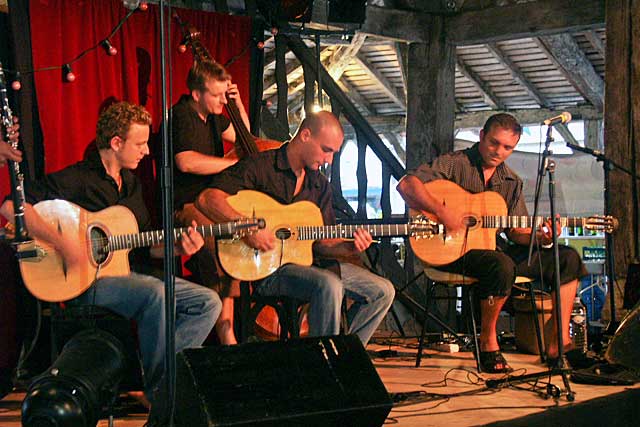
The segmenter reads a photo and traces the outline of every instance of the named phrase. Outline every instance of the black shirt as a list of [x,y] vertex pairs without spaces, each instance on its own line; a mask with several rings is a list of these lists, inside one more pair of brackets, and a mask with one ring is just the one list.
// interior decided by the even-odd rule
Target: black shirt
[[[57,172],[49,174],[41,180],[26,185],[26,201],[32,204],[45,200],[62,199],[76,204],[89,211],[94,212],[116,205],[121,205],[130,209],[136,218],[140,231],[150,230],[151,219],[143,198],[141,183],[135,174],[125,169],[121,170],[122,187],[119,191],[116,182],[106,171],[97,150],[90,152],[86,159]],[[130,258],[132,264],[139,264],[147,259],[148,248],[137,252],[135,258]],[[141,271],[140,267],[135,269]]]
[[331,188],[327,179],[320,172],[307,169],[302,189],[298,194],[294,196],[297,178],[289,163],[286,151],[288,144],[284,143],[279,149],[263,151],[252,156],[244,158],[231,167],[211,177],[211,187],[217,188],[229,194],[235,194],[241,190],[255,190],[266,194],[283,204],[289,204],[300,201],[311,201],[320,208],[325,226],[335,224],[335,216],[332,206],[332,197]]
[[[174,156],[182,151],[195,151],[207,155],[222,157],[224,154],[221,135],[230,125],[229,119],[222,115],[208,115],[206,122],[202,120],[191,104],[193,101],[191,97],[184,94],[172,109],[172,140]],[[200,175],[182,172],[174,166],[174,207],[179,210],[185,203],[192,203],[200,192],[208,186],[210,175]]]

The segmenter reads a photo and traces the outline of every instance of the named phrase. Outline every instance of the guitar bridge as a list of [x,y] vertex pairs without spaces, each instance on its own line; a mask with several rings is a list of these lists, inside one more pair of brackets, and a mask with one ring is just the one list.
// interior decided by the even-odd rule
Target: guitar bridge
[[47,254],[46,250],[36,244],[35,241],[26,242],[20,243],[16,245],[16,256],[20,261],[35,262],[40,262],[45,258]]

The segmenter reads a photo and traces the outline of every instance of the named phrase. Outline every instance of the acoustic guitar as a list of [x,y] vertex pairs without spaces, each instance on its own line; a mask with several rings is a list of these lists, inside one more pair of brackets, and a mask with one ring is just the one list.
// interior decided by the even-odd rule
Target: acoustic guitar
[[[43,301],[60,302],[77,297],[88,289],[97,278],[128,275],[130,271],[128,253],[133,248],[150,246],[163,243],[164,235],[162,230],[150,231],[139,233],[136,218],[128,208],[118,205],[96,212],[90,212],[70,202],[62,200],[47,200],[35,204],[34,208],[45,221],[54,226],[59,235],[74,238],[85,244],[88,261],[85,265],[67,266],[61,255],[52,245],[37,239],[31,242],[26,242],[17,250],[20,254],[19,265],[24,284],[33,296]],[[266,225],[262,219],[251,219],[219,224],[197,226],[196,230],[205,237],[212,236],[222,238],[237,239]],[[173,232],[176,241],[181,235],[188,228],[176,228]]]
[[276,240],[276,247],[269,251],[259,251],[250,247],[242,240],[218,241],[218,256],[222,267],[231,277],[246,281],[254,281],[266,277],[285,264],[311,265],[313,260],[312,245],[316,239],[352,238],[355,231],[360,228],[368,230],[373,237],[411,236],[415,239],[431,237],[437,230],[435,224],[422,216],[411,218],[408,222],[399,224],[374,224],[324,225],[320,209],[311,201],[301,201],[286,205],[281,204],[265,194],[250,190],[242,190],[226,199],[235,210],[248,217],[256,215],[265,219],[266,229],[273,233]]
[[[450,233],[440,224],[437,237],[426,240],[410,239],[411,247],[417,257],[427,264],[435,266],[448,264],[458,259],[472,249],[481,249],[496,250],[496,234],[499,229],[508,228],[522,228],[537,227],[544,223],[549,218],[526,216],[509,216],[506,202],[499,193],[490,191],[474,194],[468,192],[458,185],[448,180],[435,180],[424,184],[428,192],[437,198],[443,205],[456,206],[463,206],[465,211],[464,222],[466,229],[455,233]],[[562,217],[557,219],[563,227],[581,227],[585,230],[603,231],[609,233],[614,231],[618,225],[618,221],[610,216],[596,216],[586,217]],[[437,223],[436,215],[427,212],[426,217]],[[412,215],[418,212],[412,211]]]

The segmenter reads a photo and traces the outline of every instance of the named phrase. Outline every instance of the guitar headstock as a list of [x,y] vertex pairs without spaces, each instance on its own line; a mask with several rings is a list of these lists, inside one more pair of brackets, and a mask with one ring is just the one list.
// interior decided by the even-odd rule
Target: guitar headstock
[[434,221],[423,215],[416,215],[411,217],[409,223],[410,233],[410,237],[417,238],[415,239],[431,238],[439,233],[439,228],[438,223]]
[[612,233],[618,228],[619,224],[618,220],[612,216],[595,215],[587,218],[584,228],[588,230],[601,231],[607,233]]

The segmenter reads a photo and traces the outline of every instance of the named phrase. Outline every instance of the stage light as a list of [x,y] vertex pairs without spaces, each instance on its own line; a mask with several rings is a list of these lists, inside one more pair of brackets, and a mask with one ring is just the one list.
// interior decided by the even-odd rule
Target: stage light
[[143,1],[144,2],[140,2],[140,5],[138,7],[139,10],[145,12],[148,10],[148,3]]
[[72,70],[71,65],[69,64],[65,64],[62,69],[63,79],[63,80],[67,82],[71,82],[75,81],[76,77]]
[[104,39],[100,44],[108,55],[110,56],[114,56],[117,54],[117,50],[111,43],[108,39]]
[[77,334],[65,345],[60,355],[49,369],[32,382],[22,404],[22,425],[26,427],[82,427],[95,426],[101,414],[102,407],[116,396],[118,386],[125,372],[125,358],[124,347],[120,341],[108,333],[98,329],[88,329]]

